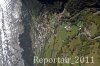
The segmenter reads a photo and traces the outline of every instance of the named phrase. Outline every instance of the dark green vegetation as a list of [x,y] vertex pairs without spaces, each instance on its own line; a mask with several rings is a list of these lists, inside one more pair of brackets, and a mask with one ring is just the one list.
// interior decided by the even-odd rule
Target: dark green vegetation
[[[45,65],[41,64],[35,64],[35,66],[100,66],[100,7],[99,9],[100,4],[99,0],[70,0],[64,4],[59,4],[64,0],[60,1],[54,0],[51,1],[56,1],[51,4],[47,5],[44,5],[40,3],[36,0],[32,0],[26,1],[28,0],[22,0],[23,4],[27,9],[25,13],[27,14],[27,12],[30,16],[25,17],[27,18],[31,18],[28,20],[30,20],[28,24],[27,22],[27,26],[31,26],[30,27],[28,30],[27,28],[28,32],[29,33],[25,32],[25,37],[26,35],[26,34],[30,36],[31,40],[30,42],[31,42],[32,47],[30,46],[32,49],[32,51],[35,55],[43,58],[44,57],[48,58],[59,57],[67,56],[73,58],[73,62],[75,60],[74,57],[77,56],[87,56],[91,57],[94,56],[94,64],[90,64],[82,63],[84,64],[79,63],[72,65],[74,64],[56,64],[58,63],[53,64],[49,64],[49,63]],[[64,11],[60,13],[56,13],[61,9],[62,5],[64,6],[63,10]],[[29,54],[27,59],[26,60],[31,57],[31,59],[33,59],[31,55],[32,54]],[[69,26],[69,28],[68,30],[64,27]],[[40,1],[44,1],[46,0],[42,0]],[[30,51],[30,49],[27,50]],[[26,62],[28,62],[27,60]]]
[[71,15],[74,15],[78,12],[84,9],[85,8],[94,8],[92,7],[97,8],[99,8],[100,6],[100,0],[38,0],[39,2],[46,5],[46,6],[51,5],[53,5],[52,9],[54,7],[56,7],[54,6],[58,3],[56,2],[59,2],[59,6],[60,5],[58,10],[55,12],[62,12],[64,9],[65,8],[69,11]]
[[[24,32],[19,36],[20,43],[20,47],[23,48],[24,52],[23,50],[22,55],[24,60],[25,66],[33,66],[33,54],[32,47],[32,43],[30,35],[30,31],[31,27],[30,28],[30,23],[32,20],[31,21],[31,16],[29,12],[31,8],[27,8],[26,6],[27,6],[26,2],[24,2],[26,3],[22,2],[22,6],[23,4],[22,9],[22,23],[24,28]],[[33,5],[29,5],[29,7],[31,6]],[[27,1],[27,3],[28,3],[28,2]]]

